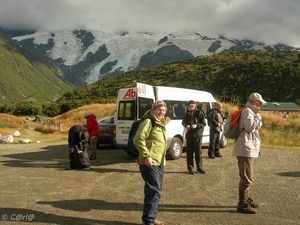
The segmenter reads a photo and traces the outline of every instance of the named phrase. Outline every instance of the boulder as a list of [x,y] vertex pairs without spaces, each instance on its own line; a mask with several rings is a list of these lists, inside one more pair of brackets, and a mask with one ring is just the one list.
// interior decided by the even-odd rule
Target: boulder
[[17,130],[15,131],[13,131],[11,135],[15,137],[19,137],[20,136],[20,132]]
[[9,135],[1,137],[0,142],[3,143],[13,143],[14,141],[14,137],[12,135]]

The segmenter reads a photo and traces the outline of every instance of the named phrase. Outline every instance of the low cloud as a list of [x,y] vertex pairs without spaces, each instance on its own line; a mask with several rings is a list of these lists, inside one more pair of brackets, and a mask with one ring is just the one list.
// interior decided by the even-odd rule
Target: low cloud
[[163,0],[86,0],[88,1],[77,0],[0,0],[0,24],[3,28],[20,29],[54,30],[71,29],[82,27],[110,32],[123,31],[135,32],[139,31],[162,32],[194,31],[207,36],[215,36],[222,35],[239,39],[250,39],[254,41],[263,42],[270,44],[282,43],[297,47],[300,47],[300,42],[299,38],[300,34],[299,24],[300,18],[300,3],[296,0],[283,1],[281,0],[206,0]]

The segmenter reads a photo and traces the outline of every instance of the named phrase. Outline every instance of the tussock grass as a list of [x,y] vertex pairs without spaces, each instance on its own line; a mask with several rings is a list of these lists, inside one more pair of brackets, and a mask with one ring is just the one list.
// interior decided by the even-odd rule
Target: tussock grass
[[44,124],[37,127],[36,130],[38,130],[45,133],[55,133],[53,132],[67,133],[70,127],[74,125],[84,125],[86,124],[86,120],[87,119],[83,118],[83,113],[86,111],[93,114],[98,118],[109,115],[113,115],[114,114],[115,104],[92,104],[90,105],[86,105],[73,110],[71,110],[66,113],[56,116],[49,120],[44,123]]
[[299,115],[293,115],[285,118],[281,115],[262,113],[263,126],[260,130],[261,139],[264,145],[272,146],[277,147],[275,146],[292,147],[300,147],[299,138],[300,140],[300,119]]
[[115,107],[115,104],[91,104],[75,109],[63,114],[49,119],[42,124],[38,124],[30,121],[23,118],[7,114],[0,114],[0,134],[3,136],[11,134],[13,131],[18,130],[20,131],[21,135],[18,139],[29,138],[34,142],[38,140],[42,142],[46,142],[67,141],[67,133],[70,127],[77,124],[82,125],[86,124],[86,119],[83,118],[83,112],[87,111],[94,114],[98,118],[108,115],[113,115]]
[[22,130],[31,128],[35,128],[37,125],[36,123],[32,122],[31,121],[24,118],[18,117],[12,115],[1,113],[0,114],[0,131],[2,135],[10,134],[12,131],[17,130]]
[[[95,114],[97,118],[114,114],[115,104],[93,104],[89,105],[86,105],[49,119],[41,125],[34,123],[22,118],[6,114],[0,114],[0,133],[2,136],[10,134],[15,130],[19,130],[27,138],[33,137],[44,142],[65,141],[67,140],[67,133],[70,127],[77,124],[82,125],[86,125],[86,120],[82,116],[85,111]],[[300,115],[289,115],[289,117],[285,118],[281,115],[262,113],[263,126],[260,130],[260,134],[263,146],[286,149],[284,148],[300,150]],[[232,113],[239,108],[231,104],[223,103],[223,112]],[[234,142],[229,139],[230,146]]]

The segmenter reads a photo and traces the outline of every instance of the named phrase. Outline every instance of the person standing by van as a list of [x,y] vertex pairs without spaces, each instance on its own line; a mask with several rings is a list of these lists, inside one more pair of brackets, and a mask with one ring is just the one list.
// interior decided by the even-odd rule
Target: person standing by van
[[248,101],[245,108],[242,111],[239,121],[239,127],[242,132],[236,140],[235,139],[233,150],[233,154],[237,159],[238,163],[238,167],[240,179],[238,188],[239,192],[239,200],[237,208],[237,212],[244,213],[248,213],[252,214],[256,213],[256,208],[258,207],[258,203],[253,201],[248,195],[248,191],[253,180],[253,167],[254,163],[253,159],[259,157],[260,147],[260,139],[259,130],[262,125],[262,119],[260,113],[260,107],[264,104],[266,104],[266,102],[259,93],[253,93],[248,97]]
[[186,128],[187,131],[186,136],[186,151],[187,167],[188,171],[190,174],[194,174],[194,152],[195,154],[196,168],[198,173],[205,174],[205,171],[203,170],[202,159],[202,140],[204,127],[206,126],[205,117],[203,113],[199,110],[196,109],[196,105],[195,101],[191,100],[186,104],[187,108],[187,111],[182,121],[182,125]]
[[88,112],[84,112],[83,116],[87,121],[87,129],[89,133],[89,145],[91,149],[92,152],[89,158],[91,160],[95,160],[97,157],[96,151],[97,149],[97,137],[98,137],[100,132],[99,129],[97,120],[95,115]]
[[[158,211],[158,204],[161,197],[164,168],[166,161],[166,152],[167,138],[166,125],[170,119],[165,117],[167,106],[164,101],[157,101],[153,103],[151,110],[146,111],[142,118],[143,121],[140,124],[133,141],[134,144],[139,151],[138,162],[141,175],[145,183],[144,188],[144,204],[143,213],[141,218],[144,225],[164,225],[164,222],[156,219]],[[155,121],[154,128],[151,120]]]
[[215,104],[215,108],[211,110],[210,111],[209,116],[210,124],[209,122],[210,130],[210,140],[208,152],[208,157],[213,159],[216,157],[222,157],[222,155],[220,153],[220,134],[222,130],[223,118],[223,116],[221,112],[222,107],[222,103],[218,102],[216,103]]

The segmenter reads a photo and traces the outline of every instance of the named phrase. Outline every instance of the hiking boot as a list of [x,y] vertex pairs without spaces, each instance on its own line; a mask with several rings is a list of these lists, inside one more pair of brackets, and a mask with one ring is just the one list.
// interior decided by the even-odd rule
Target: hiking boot
[[194,175],[195,174],[193,170],[189,170],[188,173]]
[[[163,221],[155,220],[153,224],[149,224],[152,225],[164,225],[164,222]],[[145,223],[142,223],[142,225],[145,225]]]
[[237,210],[237,212],[241,213],[254,214],[256,213],[256,209],[252,208],[251,205],[246,202],[242,203],[238,203]]
[[252,198],[249,197],[246,202],[253,208],[258,208],[259,207],[259,203],[258,202],[254,202],[252,199]]
[[203,169],[199,168],[198,170],[197,168],[197,172],[201,174],[205,174],[205,171]]
[[215,159],[215,156],[213,155],[208,155],[208,158]]
[[215,154],[215,157],[224,157],[220,154]]
[[91,155],[89,158],[89,160],[94,160],[98,157],[95,155]]
[[164,222],[163,221],[155,220],[154,223],[154,225],[164,225]]
[[192,166],[188,166],[188,170],[189,174],[195,175],[194,174],[193,167]]

